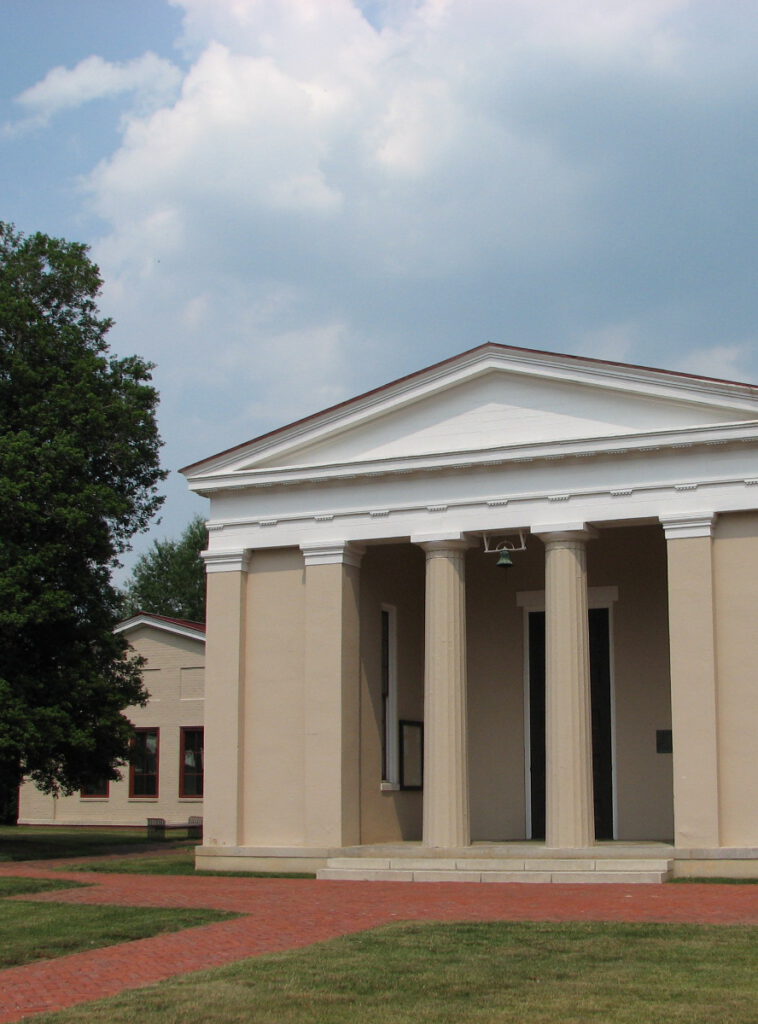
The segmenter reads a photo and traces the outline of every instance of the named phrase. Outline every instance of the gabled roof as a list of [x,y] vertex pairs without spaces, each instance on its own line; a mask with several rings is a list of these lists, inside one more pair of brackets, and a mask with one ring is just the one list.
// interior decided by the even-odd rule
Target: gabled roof
[[697,442],[705,429],[728,440],[747,423],[758,424],[758,386],[603,360],[487,343],[184,468],[193,488],[200,491],[402,471],[441,469],[494,458],[556,457],[563,453],[592,454],[629,437],[633,446],[655,435],[656,443]]
[[148,626],[164,632],[199,640],[204,643],[206,628],[205,624],[189,620],[169,617],[140,611],[117,625],[113,631],[117,633],[127,633],[141,627]]

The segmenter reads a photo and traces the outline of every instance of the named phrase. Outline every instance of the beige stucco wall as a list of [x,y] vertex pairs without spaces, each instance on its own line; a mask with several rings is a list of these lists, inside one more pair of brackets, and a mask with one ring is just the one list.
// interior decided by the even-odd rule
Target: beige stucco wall
[[243,760],[244,783],[242,824],[240,841],[246,845],[303,845],[305,840],[305,723],[304,718],[305,626],[305,570],[302,553],[297,549],[276,549],[269,551],[254,551],[248,576],[246,649],[245,722]]
[[720,819],[721,845],[758,847],[758,662],[758,511],[718,516],[713,543],[713,561],[717,679]]
[[206,633],[205,793],[207,806],[204,825],[204,842],[211,845],[237,846],[240,842],[244,780],[242,765],[246,641],[245,628],[249,576],[241,567],[235,571],[209,572],[207,580]]
[[[235,598],[236,584],[230,588],[227,578],[238,574],[210,573],[208,590],[218,591],[209,620],[209,648],[214,661],[209,666],[209,697],[219,690],[219,709],[209,708],[207,743],[209,811],[204,846],[287,847],[333,847],[359,841],[359,568],[339,562],[307,565],[299,548],[252,551],[247,569],[241,578],[243,593]],[[215,632],[223,632],[224,624],[213,619],[222,603],[242,618],[244,637],[232,664],[222,645],[215,644]],[[239,750],[240,782],[236,797],[212,766],[214,761],[237,759],[231,750]],[[224,693],[237,677],[237,663],[241,664],[242,691],[234,708]]]
[[157,798],[129,798],[128,766],[122,769],[123,777],[119,782],[110,782],[108,798],[83,798],[78,793],[55,799],[40,792],[28,782],[20,788],[19,823],[98,824],[120,825],[143,824],[148,816],[157,816],[176,823],[186,822],[189,815],[204,815],[202,798],[179,798],[180,746],[180,727],[203,727],[203,680],[205,653],[204,642],[145,626],[129,632],[129,642],[136,652],[147,659],[142,675],[151,697],[146,707],[131,707],[125,712],[135,727],[159,728],[159,794]]
[[680,848],[710,848],[720,845],[718,779],[717,694],[717,671],[715,647],[715,617],[713,571],[713,544],[708,523],[699,525],[694,536],[683,536],[675,527],[667,529],[672,728],[674,741],[673,754],[673,783],[675,814],[675,843]]
[[425,555],[420,547],[408,544],[369,546],[361,563],[361,594],[360,615],[361,663],[361,841],[365,843],[421,839],[422,797],[419,791],[380,791],[381,775],[381,609],[383,604],[396,608],[397,625],[398,719],[423,720],[424,638],[424,599]]
[[315,561],[305,560],[305,660],[304,683],[305,775],[305,843],[310,847],[339,847],[357,844],[360,840],[359,732],[360,712],[359,666],[360,662],[359,617],[360,588],[359,567],[350,560],[320,564],[317,557]]

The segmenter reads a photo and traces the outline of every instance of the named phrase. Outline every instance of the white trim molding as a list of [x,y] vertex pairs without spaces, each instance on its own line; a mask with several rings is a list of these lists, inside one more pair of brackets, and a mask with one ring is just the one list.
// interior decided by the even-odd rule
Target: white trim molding
[[[624,434],[520,443],[483,449],[403,455],[308,465],[227,468],[187,475],[190,490],[208,496],[217,491],[298,483],[312,483],[415,472],[438,472],[537,461],[551,461],[580,457],[613,456],[640,453],[658,453],[685,447],[704,447],[732,444],[756,444],[758,440],[758,424],[738,422],[703,426],[691,426]],[[688,438],[686,446],[682,438]]]
[[597,538],[598,534],[596,530],[584,522],[564,523],[550,524],[535,524],[530,527],[530,534],[540,537],[544,542],[568,540],[581,540],[588,541]]
[[344,540],[335,541],[304,543],[300,545],[306,566],[337,564],[342,564],[359,567],[365,549],[364,545]]
[[465,533],[456,531],[442,532],[412,534],[410,538],[411,543],[421,546],[427,551],[442,550],[448,550],[454,548],[469,548],[477,545],[480,540],[467,537]]
[[[140,613],[121,622],[113,629],[113,633],[128,633],[140,627],[147,627],[201,641],[204,645],[206,638],[204,630],[185,625],[178,621],[173,621],[168,617],[155,616],[149,613]],[[96,799],[88,796],[88,800]]]
[[676,539],[686,539],[708,537],[712,536],[714,522],[716,517],[713,512],[690,514],[678,514],[659,517],[667,540]]
[[251,551],[247,549],[231,549],[215,551],[207,550],[200,553],[204,561],[206,573],[227,572],[245,572],[249,571]]

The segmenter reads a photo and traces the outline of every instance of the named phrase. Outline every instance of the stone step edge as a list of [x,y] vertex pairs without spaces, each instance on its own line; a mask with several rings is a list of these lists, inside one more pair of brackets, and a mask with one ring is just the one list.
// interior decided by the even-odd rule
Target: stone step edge
[[607,871],[603,870],[585,871],[565,871],[555,870],[529,871],[421,870],[396,869],[334,868],[319,869],[316,876],[319,880],[342,881],[468,882],[481,883],[565,883],[657,884],[667,881],[672,873],[668,870]]
[[517,858],[493,858],[489,860],[416,858],[366,858],[334,857],[327,860],[324,868],[344,870],[375,870],[484,872],[497,871],[517,872],[522,871],[547,872],[554,871],[585,871],[631,872],[640,870],[647,871],[671,871],[673,862],[670,858],[654,858],[620,859],[616,861],[562,858],[545,859]]

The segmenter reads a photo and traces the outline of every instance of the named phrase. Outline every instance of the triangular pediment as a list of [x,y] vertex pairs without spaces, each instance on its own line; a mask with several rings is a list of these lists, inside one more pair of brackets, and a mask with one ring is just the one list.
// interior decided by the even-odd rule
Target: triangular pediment
[[456,454],[548,446],[565,443],[650,435],[758,420],[758,388],[648,369],[492,345],[486,345],[253,441],[188,469],[191,478],[198,469],[202,475],[242,475],[355,464],[362,467]]
[[260,461],[256,465],[307,466],[486,449],[592,437],[604,437],[735,421],[735,410],[706,408],[690,403],[673,402],[636,395],[622,395],[608,390],[550,380],[524,379],[499,371],[493,372],[434,394],[330,437]]

